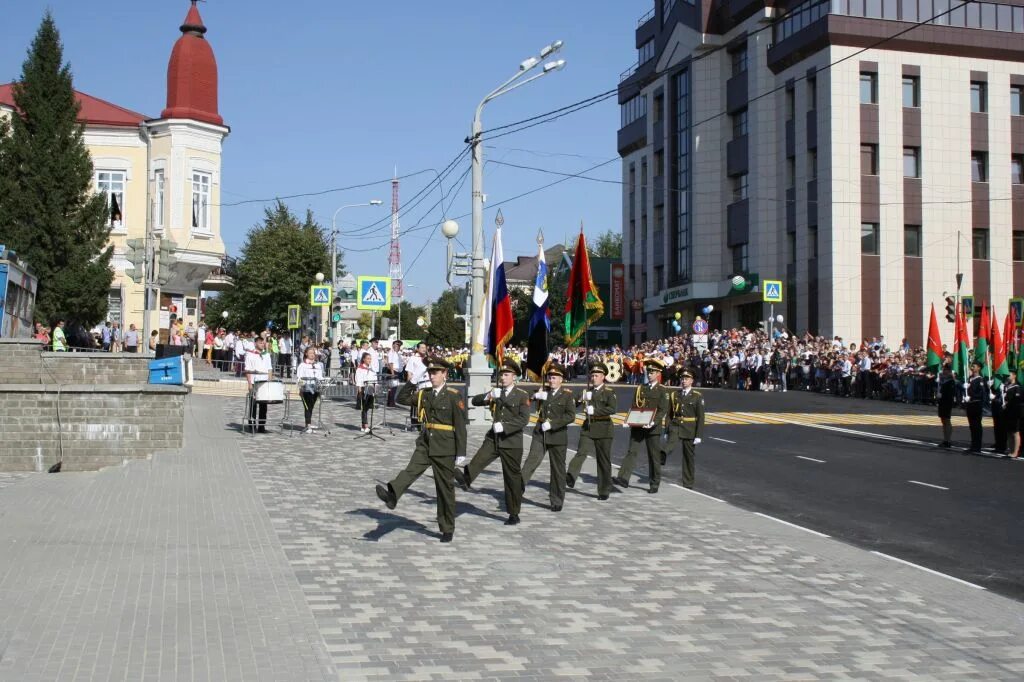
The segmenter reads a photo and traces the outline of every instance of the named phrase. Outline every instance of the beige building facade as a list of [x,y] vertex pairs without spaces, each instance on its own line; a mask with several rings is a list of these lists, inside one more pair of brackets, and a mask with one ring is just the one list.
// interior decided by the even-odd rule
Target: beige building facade
[[[1010,298],[1024,295],[1024,121],[1021,115],[1024,76],[1024,1],[973,4],[961,13],[936,0],[837,0],[797,3],[666,1],[639,20],[636,34],[639,62],[622,75],[618,93],[623,113],[617,142],[623,162],[623,229],[628,292],[631,299],[630,342],[667,335],[676,311],[690,320],[713,304],[712,327],[754,326],[769,317],[761,293],[765,280],[782,280],[784,301],[773,308],[788,329],[856,340],[884,335],[893,345],[903,338],[922,346],[932,302],[941,311],[943,296],[957,292],[956,273],[962,273],[961,294],[993,305],[1004,315]],[[753,286],[738,291],[730,281],[739,274]]]

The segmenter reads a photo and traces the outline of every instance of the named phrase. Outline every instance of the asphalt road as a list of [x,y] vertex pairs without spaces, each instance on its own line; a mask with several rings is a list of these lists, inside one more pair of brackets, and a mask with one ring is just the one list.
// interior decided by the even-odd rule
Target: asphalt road
[[[934,408],[795,392],[771,393],[703,389],[710,413],[746,413],[752,422],[762,418],[805,422],[841,420],[845,423],[812,426],[805,423],[709,424],[697,453],[697,491],[829,536],[964,580],[1024,601],[1024,462],[965,455],[936,447],[942,436]],[[681,455],[676,451],[663,471],[664,482],[678,482],[681,477]],[[624,428],[614,442],[614,461],[620,462],[628,445]],[[620,410],[628,410],[634,387],[618,386]],[[645,494],[646,481],[638,483],[635,476],[625,495]],[[954,438],[961,446],[967,442],[967,427],[956,427]],[[646,456],[640,456],[636,474],[646,475]],[[986,420],[985,444],[991,443],[992,433]]]

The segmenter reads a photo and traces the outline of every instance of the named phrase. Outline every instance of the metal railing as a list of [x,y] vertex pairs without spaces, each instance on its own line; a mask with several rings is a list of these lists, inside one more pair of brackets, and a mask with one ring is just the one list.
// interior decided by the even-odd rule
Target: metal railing
[[637,26],[640,26],[651,20],[655,18],[655,9],[653,6],[651,9],[637,20]]
[[620,75],[619,81],[620,83],[627,79],[635,73],[638,69],[640,65],[639,62],[636,62],[623,72]]

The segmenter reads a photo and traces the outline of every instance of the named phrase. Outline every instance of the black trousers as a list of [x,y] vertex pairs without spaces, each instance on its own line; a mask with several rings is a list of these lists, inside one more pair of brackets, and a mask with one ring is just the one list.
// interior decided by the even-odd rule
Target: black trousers
[[365,427],[370,425],[370,422],[368,418],[374,403],[374,396],[371,394],[362,394],[360,399],[361,419],[361,424]]
[[970,450],[980,452],[982,445],[983,432],[982,427],[982,406],[980,402],[972,402],[966,404],[965,409],[969,425],[971,442]]
[[313,411],[317,401],[319,398],[319,393],[302,391],[300,394],[304,410],[304,419],[307,427],[311,424]]
[[1007,447],[1007,421],[1004,417],[1003,405],[993,401],[991,405],[991,412],[994,429],[994,446],[996,451],[1005,451]]
[[249,426],[255,424],[260,429],[265,429],[267,418],[268,403],[253,400],[251,405]]

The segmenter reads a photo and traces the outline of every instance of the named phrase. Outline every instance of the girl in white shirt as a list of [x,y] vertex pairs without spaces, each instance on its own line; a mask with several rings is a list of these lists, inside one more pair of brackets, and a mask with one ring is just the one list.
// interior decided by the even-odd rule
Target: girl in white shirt
[[355,373],[355,383],[357,387],[357,401],[360,406],[361,412],[361,429],[364,433],[369,431],[369,424],[367,416],[373,404],[374,397],[372,393],[368,392],[366,389],[368,383],[376,383],[377,379],[377,374],[371,369],[372,355],[366,351],[361,354],[361,359]]
[[303,360],[299,365],[296,375],[300,382],[300,396],[304,407],[305,433],[311,433],[316,429],[311,425],[313,409],[319,397],[318,387],[316,381],[324,378],[324,372],[323,365],[317,361],[317,353],[315,347],[307,347]]

